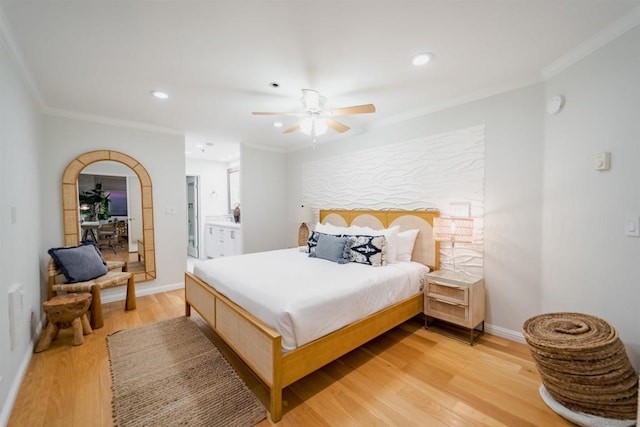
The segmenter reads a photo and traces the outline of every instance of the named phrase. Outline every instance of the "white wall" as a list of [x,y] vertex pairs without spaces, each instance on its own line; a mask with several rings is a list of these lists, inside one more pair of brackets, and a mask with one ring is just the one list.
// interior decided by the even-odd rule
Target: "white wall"
[[[250,253],[283,248],[287,247],[287,217],[288,213],[287,204],[286,162],[284,154],[255,148],[242,144],[241,149],[240,187],[241,201],[241,221],[243,233],[243,253]],[[297,226],[293,227],[297,230]]]
[[[327,144],[287,155],[288,206],[298,205],[302,193],[301,167],[311,159],[333,157],[371,147],[462,128],[480,123],[486,124],[486,150],[484,275],[487,287],[488,331],[521,340],[521,324],[535,314],[557,311],[577,311],[602,317],[618,330],[635,367],[640,365],[640,238],[623,235],[626,216],[640,218],[640,29],[635,28],[546,82],[501,94]],[[546,98],[555,94],[564,94],[567,100],[565,109],[556,117],[545,113]],[[612,169],[606,173],[593,170],[593,155],[604,151],[612,152]],[[288,230],[295,226],[294,216],[290,213]],[[292,230],[287,241],[296,241]]]
[[[144,165],[152,180],[153,193],[156,258],[156,280],[136,284],[137,296],[183,285],[186,266],[186,193],[184,147],[184,137],[176,135],[53,116],[45,116],[46,144],[43,151],[42,184],[43,196],[42,201],[47,208],[45,220],[47,225],[43,231],[43,241],[45,248],[60,246],[63,242],[61,188],[61,176],[68,163],[77,156],[86,152],[101,149],[115,150],[128,154]],[[124,289],[114,288],[104,291],[104,301],[124,298]],[[44,266],[48,260],[45,252],[42,261]],[[169,214],[167,208],[174,208],[175,214]]]
[[[541,217],[542,153],[542,119],[543,89],[541,84],[528,87],[403,122],[344,139],[338,142],[292,153],[287,155],[288,206],[297,206],[303,192],[301,186],[302,167],[309,160],[336,156],[340,154],[452,131],[482,124],[486,125],[485,144],[485,175],[484,274],[487,290],[487,321],[492,331],[516,338],[523,320],[540,312]],[[288,229],[297,230],[294,216],[290,213]],[[290,231],[288,240],[295,243],[296,234]]]
[[[548,81],[545,92],[547,97],[562,93],[566,98],[566,106],[558,115],[546,117],[545,126],[544,163],[543,264],[541,283],[543,311],[577,311],[599,316],[616,326],[638,368],[640,364],[640,237],[625,237],[625,216],[640,217],[640,28],[637,27]],[[601,152],[612,152],[611,170],[604,172],[594,171],[593,156]]]
[[190,175],[199,176],[200,196],[199,243],[199,258],[206,259],[205,246],[205,224],[206,216],[223,215],[228,214],[227,167],[227,163],[201,160],[186,159],[186,175]]
[[[5,48],[4,44],[0,44],[0,259],[0,379],[0,425],[5,425],[22,377],[32,353],[32,343],[38,337],[30,332],[30,314],[33,309],[38,322],[40,317],[42,279],[39,262],[43,252],[40,236],[42,229],[42,209],[47,208],[42,202],[40,167],[40,151],[43,139],[42,126],[42,117]],[[23,286],[24,291],[22,308],[15,331],[16,340],[13,349],[10,342],[9,325],[8,290],[18,284]],[[15,211],[15,221],[12,220],[12,211]]]
[[459,244],[454,252],[451,244],[444,243],[440,245],[440,269],[483,276],[483,238],[485,159],[485,131],[484,124],[431,136],[425,136],[401,142],[380,146],[332,157],[307,161],[302,164],[302,198],[299,204],[313,208],[317,212],[318,208],[331,209],[382,209],[421,210],[438,208],[442,216],[452,216],[451,203],[466,203],[470,215],[474,220],[473,243]]

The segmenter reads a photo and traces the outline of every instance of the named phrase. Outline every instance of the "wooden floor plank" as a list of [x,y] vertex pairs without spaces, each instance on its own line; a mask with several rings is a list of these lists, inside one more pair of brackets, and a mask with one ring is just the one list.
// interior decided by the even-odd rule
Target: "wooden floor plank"
[[[440,334],[434,330],[425,330],[421,319],[413,319],[381,336],[284,389],[284,416],[278,426],[373,426],[377,425],[482,426],[567,426],[571,425],[546,407],[538,395],[539,377],[526,345],[489,335],[482,336],[473,347]],[[137,310],[125,311],[123,300],[104,305],[105,326],[86,337],[84,345],[72,346],[73,333],[64,329],[48,350],[32,356],[7,426],[55,426],[76,427],[112,425],[111,400],[111,381],[106,340],[107,335],[117,331],[184,315],[184,298],[182,289],[160,294],[137,297]],[[252,391],[265,403],[268,398],[267,389],[244,364],[227,349],[198,315],[191,317],[205,333],[222,351]],[[267,419],[258,425],[265,427],[273,424]]]

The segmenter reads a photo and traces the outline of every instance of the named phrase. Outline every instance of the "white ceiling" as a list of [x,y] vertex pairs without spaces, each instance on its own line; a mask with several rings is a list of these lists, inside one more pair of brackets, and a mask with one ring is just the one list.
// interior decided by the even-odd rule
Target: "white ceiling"
[[[327,97],[327,109],[374,102],[377,113],[339,117],[341,122],[353,128],[342,136],[331,130],[317,140],[320,144],[479,96],[541,80],[544,67],[552,66],[587,40],[596,38],[639,11],[640,0],[494,0],[446,1],[415,0],[311,1],[220,0],[216,1],[0,0],[4,16],[4,33],[17,52],[44,109],[49,113],[113,119],[185,132],[189,157],[219,159],[236,153],[240,142],[286,151],[311,144],[310,138],[299,133],[284,135],[270,124],[277,118],[253,116],[251,111],[301,111],[300,88],[314,88]],[[418,69],[410,64],[411,55],[425,50],[434,53],[434,61]],[[163,101],[151,97],[150,90],[165,90],[171,97]],[[296,117],[283,117],[285,127],[295,123]],[[270,88],[269,82],[279,82],[280,88]]]

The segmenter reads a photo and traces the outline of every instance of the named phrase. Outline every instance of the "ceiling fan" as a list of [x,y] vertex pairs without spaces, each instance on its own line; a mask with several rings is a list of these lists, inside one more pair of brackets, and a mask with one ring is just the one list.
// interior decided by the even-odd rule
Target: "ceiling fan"
[[324,109],[326,98],[317,91],[310,89],[302,89],[302,97],[301,99],[304,111],[299,113],[291,112],[253,112],[252,115],[273,115],[305,117],[300,121],[286,129],[283,133],[292,133],[299,129],[304,133],[311,136],[317,136],[325,133],[329,127],[340,133],[345,132],[351,128],[333,119],[334,116],[369,113],[372,113],[376,111],[374,104],[369,104],[339,108],[328,110]]

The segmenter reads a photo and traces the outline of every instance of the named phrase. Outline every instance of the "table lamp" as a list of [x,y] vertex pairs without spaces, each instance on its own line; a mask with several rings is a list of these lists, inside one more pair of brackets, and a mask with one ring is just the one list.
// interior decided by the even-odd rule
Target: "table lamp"
[[313,219],[313,212],[311,208],[303,205],[297,209],[297,217],[298,223],[301,223],[298,233],[298,246],[302,246],[306,245],[309,237],[309,229],[306,223],[310,223]]
[[449,217],[435,217],[433,226],[434,234],[434,240],[442,242],[451,242],[452,252],[453,271],[456,273],[454,248],[456,242],[468,243],[472,242],[473,232],[473,218]]

